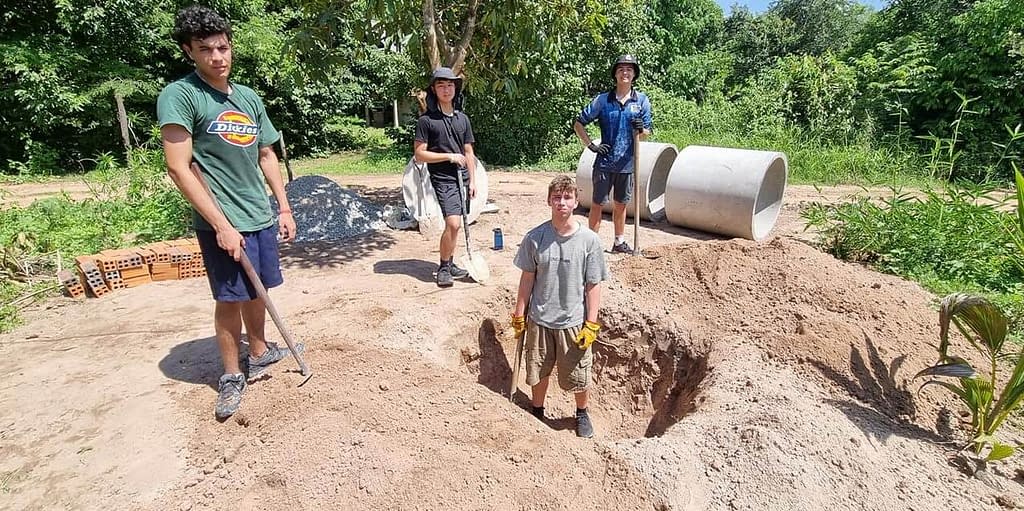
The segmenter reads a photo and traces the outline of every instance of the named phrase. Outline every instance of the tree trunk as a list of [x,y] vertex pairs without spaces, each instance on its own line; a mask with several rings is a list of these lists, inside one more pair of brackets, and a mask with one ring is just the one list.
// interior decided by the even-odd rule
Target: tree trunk
[[115,92],[114,95],[117,111],[117,116],[120,127],[121,135],[126,154],[126,161],[130,163],[131,161],[131,145],[129,135],[129,129],[125,106],[124,105],[123,98],[120,93]]
[[438,68],[441,64],[439,47],[439,43],[436,31],[436,21],[433,0],[424,0],[423,9],[423,20],[425,36],[426,37],[425,46],[431,70]]
[[422,16],[425,37],[424,46],[432,71],[443,65],[452,69],[454,73],[460,74],[465,64],[465,59],[474,34],[480,0],[470,0],[467,6],[463,28],[458,44],[454,47],[449,44],[443,27],[438,23],[433,0],[424,0]]

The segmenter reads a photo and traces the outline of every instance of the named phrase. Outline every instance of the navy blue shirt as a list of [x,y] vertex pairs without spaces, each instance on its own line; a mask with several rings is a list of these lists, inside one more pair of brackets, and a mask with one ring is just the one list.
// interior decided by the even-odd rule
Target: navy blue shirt
[[652,115],[650,101],[645,94],[633,89],[624,104],[617,101],[614,90],[600,94],[593,99],[590,104],[583,109],[577,120],[584,126],[596,120],[599,122],[601,142],[609,145],[611,149],[607,155],[598,155],[594,165],[596,170],[617,173],[631,173],[633,169],[632,159],[633,153],[633,140],[630,119],[639,116],[643,119],[645,129],[649,132],[652,128]]

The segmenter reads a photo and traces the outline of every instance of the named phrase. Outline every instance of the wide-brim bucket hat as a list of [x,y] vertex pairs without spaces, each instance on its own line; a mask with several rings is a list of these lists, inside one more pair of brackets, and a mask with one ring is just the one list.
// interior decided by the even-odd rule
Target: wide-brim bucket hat
[[453,105],[456,110],[462,110],[463,98],[462,89],[463,79],[454,73],[451,68],[443,67],[439,67],[433,71],[430,81],[426,91],[426,105],[428,111],[437,110],[437,98],[433,86],[439,80],[448,80],[455,82],[455,93]]
[[462,87],[462,78],[455,74],[452,69],[445,67],[439,67],[433,71],[430,81],[429,86],[432,89],[435,83],[439,80],[447,80],[455,82],[456,91],[456,95],[460,94]]

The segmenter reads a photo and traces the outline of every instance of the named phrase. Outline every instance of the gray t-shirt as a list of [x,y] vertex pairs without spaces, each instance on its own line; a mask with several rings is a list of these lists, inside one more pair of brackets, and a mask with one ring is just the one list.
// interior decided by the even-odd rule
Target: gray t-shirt
[[515,266],[524,271],[536,274],[529,305],[529,318],[540,326],[552,329],[561,329],[581,325],[585,319],[585,284],[597,284],[607,279],[609,275],[598,235],[577,222],[578,228],[571,236],[559,236],[549,220],[530,231],[524,239],[514,259]]

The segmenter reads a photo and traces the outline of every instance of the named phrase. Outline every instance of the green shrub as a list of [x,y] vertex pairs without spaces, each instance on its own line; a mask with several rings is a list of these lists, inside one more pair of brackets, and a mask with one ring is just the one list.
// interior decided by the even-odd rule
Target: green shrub
[[346,150],[368,148],[379,148],[389,146],[394,143],[388,136],[384,128],[367,127],[363,119],[353,116],[332,118],[325,126],[324,133],[333,148]]
[[836,205],[814,204],[803,213],[808,225],[819,232],[819,240],[825,250],[839,258],[869,263],[880,270],[916,280],[935,278],[949,282],[972,283],[990,292],[1003,293],[1011,291],[1016,283],[1024,281],[1024,273],[1017,263],[1018,254],[1003,226],[1007,214],[999,209],[999,202],[989,197],[992,189],[948,186],[939,192],[926,191],[922,198],[894,190],[891,195],[880,201],[862,197],[855,201]]

